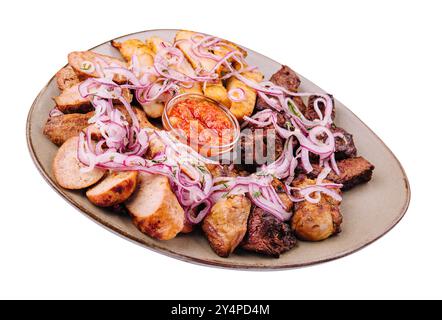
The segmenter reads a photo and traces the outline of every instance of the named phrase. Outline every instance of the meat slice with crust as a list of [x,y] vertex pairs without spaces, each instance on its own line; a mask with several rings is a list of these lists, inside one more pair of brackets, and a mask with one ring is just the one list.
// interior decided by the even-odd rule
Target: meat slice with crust
[[74,69],[70,66],[66,66],[60,70],[56,73],[56,77],[57,85],[60,90],[64,90],[69,88],[81,82],[80,77],[75,73]]
[[[283,65],[276,73],[271,76],[270,81],[276,85],[284,88],[288,90],[293,92],[297,92],[301,82],[300,78],[296,74],[292,69],[287,66]],[[269,108],[268,104],[259,96],[258,96],[256,105],[255,109],[259,111]],[[301,98],[295,98],[294,101],[297,105],[301,112],[304,114],[305,106]]]
[[[127,67],[125,62],[119,59],[109,56],[101,54],[91,51],[77,51],[71,52],[68,56],[68,63],[79,76],[87,78],[92,77],[98,78],[101,77],[100,68],[107,66]],[[120,75],[115,74],[113,78],[114,81],[121,84],[125,82],[126,78]]]
[[168,177],[160,175],[154,175],[140,172],[138,175],[139,179],[137,188],[130,198],[126,202],[126,207],[133,218],[133,221],[140,231],[156,239],[163,240],[169,240],[176,237],[177,234],[181,232],[184,226],[185,216],[184,212],[171,188]]
[[[86,113],[93,110],[91,103],[89,98],[83,98],[80,94],[79,89],[80,83],[73,86],[62,91],[60,95],[53,98],[56,104],[58,109],[63,113]],[[129,104],[132,100],[132,95],[128,89],[122,89],[122,95],[123,97]],[[118,100],[115,101],[118,102]]]
[[49,118],[44,127],[43,132],[54,144],[60,146],[67,140],[72,137],[78,136],[80,132],[88,126],[88,121],[94,114],[94,112],[90,112],[86,114],[72,113],[74,114],[65,114],[57,116],[49,117]]
[[277,258],[283,253],[288,251],[296,245],[296,238],[294,233],[288,224],[279,220],[271,214],[258,207],[253,206],[248,222],[248,229],[241,246],[246,250],[255,252]]
[[56,181],[61,187],[72,190],[77,190],[89,187],[99,181],[104,175],[106,171],[95,167],[93,170],[84,172],[81,168],[87,168],[77,159],[78,141],[78,137],[74,137],[67,140],[58,150],[53,162],[52,171]]
[[[316,119],[320,119],[320,117],[318,113],[315,108],[315,102],[318,98],[322,98],[320,96],[314,95],[309,97],[308,102],[308,103],[304,112],[303,113],[306,118],[311,121]],[[325,104],[320,100],[318,100],[317,105],[318,108],[322,115],[324,115],[325,109]],[[329,94],[328,96],[331,98],[332,104],[332,110],[331,117],[333,121],[335,117],[335,104],[333,96]]]
[[[360,184],[365,183],[371,180],[373,171],[375,166],[368,161],[362,157],[356,157],[352,158],[348,158],[337,162],[337,165],[341,173],[338,175],[333,171],[325,178],[335,183],[343,184],[342,191],[348,190]],[[319,165],[315,164],[312,172],[308,173],[308,177],[312,178],[316,178],[322,170]]]
[[129,198],[136,188],[138,172],[136,171],[123,171],[119,172],[115,171],[109,173],[105,178],[96,185],[89,189],[86,193],[87,198],[94,204],[100,207],[112,207],[125,201]]
[[335,137],[335,158],[338,160],[354,157],[357,155],[357,150],[353,139],[353,135],[347,132],[345,129],[337,127],[332,127],[331,130],[333,134],[338,134]]

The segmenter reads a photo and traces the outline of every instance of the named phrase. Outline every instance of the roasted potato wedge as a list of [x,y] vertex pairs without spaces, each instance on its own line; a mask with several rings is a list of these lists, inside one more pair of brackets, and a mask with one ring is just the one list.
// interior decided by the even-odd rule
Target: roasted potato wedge
[[154,238],[161,240],[170,240],[183,230],[185,216],[183,208],[180,205],[175,195],[172,191],[167,177],[159,175],[153,175],[145,173],[139,173],[138,187],[132,196],[126,201],[126,207],[133,218],[134,223],[140,231]]
[[86,193],[87,198],[95,205],[101,207],[110,207],[121,203],[127,200],[132,194],[136,188],[138,172],[136,171],[122,171],[120,172],[111,172],[100,182],[88,190]]
[[[163,48],[172,46],[172,44],[168,42],[161,38],[155,36],[145,40],[150,49],[156,54]],[[191,65],[188,60],[184,60],[180,65],[174,66],[170,66],[179,72],[184,74],[190,77],[195,77],[196,75],[195,71]],[[187,88],[181,87],[179,93],[183,94],[184,93],[190,93],[203,94],[201,85],[199,82],[195,82],[191,88]]]
[[60,186],[67,189],[77,190],[89,187],[99,181],[105,175],[105,170],[96,168],[88,172],[82,172],[80,169],[86,167],[77,159],[78,137],[74,137],[67,140],[59,149],[54,159],[52,168],[55,179]]
[[143,68],[150,68],[153,64],[153,53],[147,45],[142,41],[138,39],[130,39],[122,42],[112,41],[111,43],[115,48],[119,50],[122,56],[127,62],[131,62],[134,55],[137,57],[140,64]]
[[143,104],[142,107],[145,113],[151,118],[159,118],[162,116],[164,108],[165,107],[163,102],[158,101],[154,101],[154,102],[147,104]]
[[[130,39],[123,42],[112,41],[112,45],[119,50],[124,59],[128,62],[132,61],[132,56],[136,55],[140,64],[142,68],[147,69],[153,66],[155,53],[151,49],[148,44],[140,40],[136,39]],[[143,109],[149,117],[153,118],[157,118],[161,117],[164,109],[164,103],[159,101],[155,101],[149,104],[142,104]]]
[[[244,100],[237,102],[232,101],[230,106],[230,110],[235,116],[239,121],[243,120],[244,116],[248,116],[252,115],[255,106],[257,95],[255,90],[251,88],[241,81],[234,77],[233,77],[228,80],[227,85],[227,91],[238,88],[244,90],[245,96]],[[243,73],[244,77],[257,83],[263,81],[263,74],[257,70],[253,72],[247,72]]]
[[[107,64],[112,65],[123,67],[126,67],[126,63],[123,61],[116,58],[105,55],[100,54],[90,51],[77,51],[75,52],[71,52],[68,56],[68,62],[69,64],[79,76],[87,78],[92,77],[100,77],[100,73],[99,71],[102,67],[101,61]],[[123,76],[119,75],[115,75],[113,80],[118,83],[123,83],[127,80]]]
[[247,231],[247,223],[251,207],[251,203],[249,199],[244,196],[235,196],[219,200],[212,208],[210,212],[204,220],[202,226],[202,228],[213,250],[221,257],[228,257],[242,241]]
[[231,100],[228,98],[227,89],[223,86],[221,82],[216,82],[214,83],[207,83],[205,87],[203,87],[203,91],[204,95],[220,103],[226,107],[229,108],[231,104]]
[[[216,65],[216,61],[208,58],[196,57],[192,52],[190,41],[191,37],[196,33],[189,31],[182,30],[178,31],[175,37],[175,42],[178,42],[177,46],[184,54],[187,59],[195,69],[200,69],[206,71],[211,71]],[[207,83],[203,91],[204,95],[217,101],[227,107],[230,107],[230,100],[228,97],[226,88],[223,85],[221,81],[217,81],[213,83]]]
[[159,50],[160,50],[166,46],[171,46],[171,44],[163,39],[159,37],[155,36],[148,38],[145,43],[151,52],[155,55],[157,54]]

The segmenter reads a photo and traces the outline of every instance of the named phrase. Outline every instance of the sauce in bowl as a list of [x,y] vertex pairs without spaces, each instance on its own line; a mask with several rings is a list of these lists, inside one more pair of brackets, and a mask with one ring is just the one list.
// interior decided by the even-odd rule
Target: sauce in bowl
[[226,152],[232,149],[237,142],[239,137],[239,125],[236,119],[229,110],[215,101],[202,95],[194,94],[182,94],[170,100],[165,109],[163,115],[163,124],[166,130],[169,130],[175,133],[179,139],[191,146],[203,155],[208,156],[212,156]]

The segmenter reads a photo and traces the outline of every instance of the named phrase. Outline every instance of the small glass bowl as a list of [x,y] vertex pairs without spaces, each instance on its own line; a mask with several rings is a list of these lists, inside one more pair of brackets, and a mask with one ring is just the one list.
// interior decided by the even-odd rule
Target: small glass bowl
[[237,119],[230,111],[230,110],[218,102],[203,95],[191,93],[187,93],[178,95],[171,99],[165,106],[162,116],[162,121],[164,129],[171,132],[176,138],[185,144],[189,145],[188,137],[180,130],[172,126],[168,113],[180,102],[186,99],[190,98],[198,100],[210,102],[215,105],[224,113],[231,123],[234,132],[232,141],[226,144],[209,146],[199,143],[194,143],[190,140],[190,146],[202,155],[208,157],[218,156],[231,151],[238,142],[240,137],[240,126]]

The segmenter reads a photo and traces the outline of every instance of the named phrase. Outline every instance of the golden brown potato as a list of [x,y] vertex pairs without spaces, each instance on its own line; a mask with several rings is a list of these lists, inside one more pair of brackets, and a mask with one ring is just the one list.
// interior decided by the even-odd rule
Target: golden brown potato
[[211,83],[207,83],[205,87],[203,87],[203,91],[204,95],[220,103],[226,107],[229,108],[231,104],[231,100],[228,97],[227,90],[222,84],[220,80],[219,82]]
[[154,238],[161,240],[170,240],[183,230],[185,217],[183,208],[180,205],[175,195],[172,191],[167,177],[159,175],[153,175],[139,172],[138,186],[135,192],[126,202],[126,207],[133,218],[134,223],[140,231]]
[[96,168],[88,172],[83,172],[79,169],[86,167],[77,159],[78,141],[78,137],[74,137],[67,140],[59,149],[54,159],[52,168],[55,179],[60,186],[67,189],[77,190],[89,187],[99,181],[105,175],[105,170]]
[[[257,95],[255,90],[251,88],[241,81],[234,77],[233,77],[228,80],[227,85],[227,91],[238,88],[244,90],[245,94],[244,100],[237,102],[232,101],[231,103],[230,110],[235,116],[238,120],[242,121],[244,116],[250,116],[253,112],[255,106]],[[257,70],[252,72],[246,72],[242,74],[246,78],[255,82],[261,82],[263,79],[263,74]]]
[[[142,68],[147,69],[153,66],[155,53],[151,49],[149,45],[142,41],[137,39],[130,39],[119,43],[121,42],[112,41],[112,45],[119,50],[124,59],[129,62],[131,61],[133,55],[137,56],[139,63]],[[155,101],[149,104],[142,105],[143,109],[148,116],[152,118],[157,118],[161,117],[164,109],[164,102]]]
[[[146,43],[152,51],[156,54],[165,46],[169,47],[173,45],[161,38],[155,36],[146,40]],[[195,77],[196,75],[195,71],[190,63],[185,59],[182,63],[178,65],[170,66],[172,68],[176,70],[181,73],[190,77]],[[201,85],[199,82],[195,82],[191,88],[187,88],[181,87],[179,93],[183,94],[184,93],[190,93],[203,94]]]
[[146,39],[146,43],[145,43],[151,52],[155,55],[157,54],[159,50],[164,47],[163,44],[163,42],[165,46],[170,46],[171,44],[163,39],[159,37],[155,36],[149,37],[151,38]]
[[151,118],[160,118],[162,115],[165,107],[163,102],[155,101],[152,102],[148,104],[143,104],[142,107],[145,113]]
[[[295,213],[292,218],[291,225],[297,237],[303,240],[312,241],[320,241],[328,238],[340,232],[340,226],[342,222],[342,216],[339,208],[340,202],[325,194],[321,194],[321,201],[317,204],[311,203],[307,201],[300,202],[295,204]],[[293,185],[299,187],[303,187],[316,184],[315,180],[309,179],[305,177],[301,177],[294,181]],[[340,193],[340,190],[335,189],[334,190]]]
[[[90,51],[84,51],[80,52],[71,52],[68,56],[68,62],[69,64],[79,76],[88,78],[91,77],[100,77],[99,68],[101,60],[107,64],[111,64],[122,67],[126,67],[126,63],[116,58],[105,55],[100,54]],[[123,83],[127,80],[123,76],[119,75],[115,75],[113,80],[118,83]]]
[[250,212],[251,204],[250,200],[244,196],[237,196],[221,199],[213,206],[210,212],[204,220],[202,226],[202,228],[213,250],[221,257],[228,257],[235,249],[239,245],[247,231],[247,223]]
[[[177,46],[184,54],[187,59],[195,69],[200,69],[209,72],[215,67],[217,62],[215,60],[207,58],[197,57],[192,53],[191,44],[189,41],[180,41],[182,40],[190,40],[195,33],[190,31],[180,30],[182,31],[178,31],[175,37],[175,42],[179,41]],[[206,87],[203,89],[204,95],[217,101],[227,107],[230,107],[230,100],[228,97],[226,88],[223,85],[221,81],[218,81],[214,83],[207,83]]]
[[89,189],[86,193],[87,198],[94,204],[100,207],[110,207],[121,203],[125,201],[129,198],[136,188],[138,172],[136,171],[124,171],[120,172],[110,172],[103,180],[93,187]]
[[131,39],[121,42],[113,41],[111,42],[112,46],[113,46],[119,50],[122,56],[127,62],[131,62],[134,55],[137,57],[141,67],[148,68],[153,66],[153,53],[147,45],[143,41],[136,39]]

